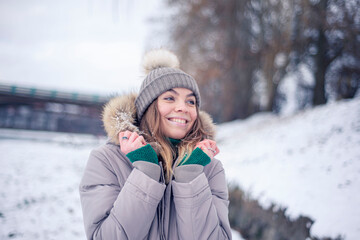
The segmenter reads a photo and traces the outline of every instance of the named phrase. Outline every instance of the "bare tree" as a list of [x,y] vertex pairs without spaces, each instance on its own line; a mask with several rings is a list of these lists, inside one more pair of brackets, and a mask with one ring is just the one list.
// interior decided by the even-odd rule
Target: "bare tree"
[[285,75],[292,72],[299,75],[298,70],[300,64],[307,64],[313,73],[315,81],[314,86],[300,81],[298,87],[303,93],[299,108],[309,105],[325,104],[329,94],[334,93],[337,99],[345,97],[354,97],[359,86],[360,58],[360,35],[359,31],[360,27],[360,0],[286,0],[282,1],[274,0],[270,1],[252,0],[226,0],[222,1],[208,0],[187,1],[173,0],[168,0],[168,4],[175,10],[170,21],[171,30],[170,34],[177,53],[184,61],[182,68],[194,75],[199,82],[202,95],[205,103],[204,108],[214,116],[216,121],[222,122],[240,118],[245,118],[258,111],[277,111],[279,100],[283,97],[279,94],[278,87]]

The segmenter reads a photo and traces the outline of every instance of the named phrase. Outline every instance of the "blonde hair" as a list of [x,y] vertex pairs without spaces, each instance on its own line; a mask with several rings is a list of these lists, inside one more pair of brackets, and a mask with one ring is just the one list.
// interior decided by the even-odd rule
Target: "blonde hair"
[[157,98],[149,107],[142,118],[140,124],[140,128],[146,141],[151,144],[157,153],[159,158],[159,161],[162,162],[165,172],[165,179],[167,184],[170,180],[172,175],[172,170],[174,162],[178,158],[177,165],[185,158],[185,162],[191,154],[195,147],[197,143],[203,140],[208,137],[207,136],[200,117],[199,119],[199,111],[196,107],[197,114],[197,118],[194,122],[193,126],[186,135],[176,147],[170,142],[169,138],[164,135],[161,128],[160,121],[160,114],[158,110],[157,103]]

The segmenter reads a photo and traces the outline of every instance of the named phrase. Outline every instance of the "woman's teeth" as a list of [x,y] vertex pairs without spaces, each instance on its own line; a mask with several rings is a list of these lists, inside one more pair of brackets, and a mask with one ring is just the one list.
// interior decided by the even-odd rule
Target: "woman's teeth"
[[186,123],[186,120],[182,119],[171,118],[170,120],[169,118],[170,121],[179,123],[184,124]]

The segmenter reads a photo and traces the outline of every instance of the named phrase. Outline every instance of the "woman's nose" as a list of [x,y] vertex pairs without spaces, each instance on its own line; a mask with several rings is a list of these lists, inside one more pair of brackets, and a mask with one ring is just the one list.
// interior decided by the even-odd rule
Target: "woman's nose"
[[182,102],[180,101],[176,103],[175,110],[177,112],[187,112],[187,107],[185,103],[186,102]]

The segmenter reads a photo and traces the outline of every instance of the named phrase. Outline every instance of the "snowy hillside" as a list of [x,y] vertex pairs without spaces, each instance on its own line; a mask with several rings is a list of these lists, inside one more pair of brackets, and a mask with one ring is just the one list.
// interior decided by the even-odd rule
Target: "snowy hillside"
[[[346,235],[346,240],[357,240],[360,235],[360,195],[359,191],[360,187],[360,99],[347,102],[342,102],[301,113],[293,117],[279,118],[269,114],[259,114],[245,121],[237,121],[219,126],[218,139],[221,151],[219,158],[224,164],[228,180],[234,181],[265,205],[272,201],[288,207],[288,213],[294,216],[304,214],[314,219],[313,234],[321,237],[326,236]],[[85,239],[82,220],[81,207],[79,201],[78,186],[84,167],[91,149],[105,142],[105,139],[84,135],[8,130],[0,129],[0,239]]]
[[289,117],[277,117],[271,114],[259,114],[244,121],[236,121],[218,126],[218,141],[221,151],[219,158],[224,164],[229,181],[238,183],[242,189],[250,193],[253,198],[258,198],[263,205],[267,206],[270,202],[274,202],[281,206],[288,207],[287,213],[294,217],[302,214],[311,217],[315,222],[312,228],[312,234],[320,237],[329,236],[334,237],[340,234],[350,240],[360,240],[360,105],[360,98],[349,101],[344,101],[320,107]]

